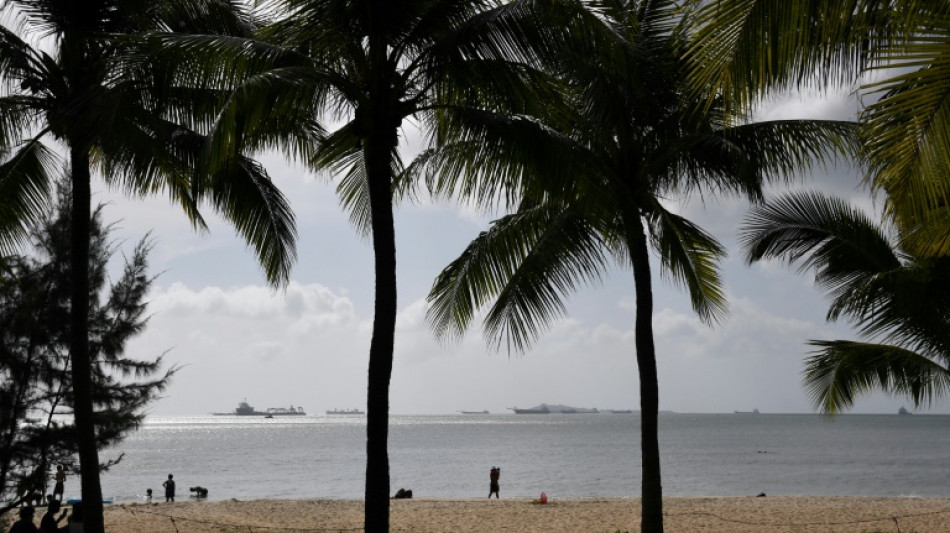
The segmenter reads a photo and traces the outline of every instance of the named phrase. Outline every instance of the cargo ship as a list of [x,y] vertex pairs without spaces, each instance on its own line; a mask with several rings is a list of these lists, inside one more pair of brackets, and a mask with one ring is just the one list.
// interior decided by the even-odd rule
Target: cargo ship
[[216,416],[262,416],[266,417],[283,416],[303,416],[307,414],[302,407],[297,407],[291,406],[287,408],[280,407],[276,408],[268,408],[264,411],[258,411],[253,407],[249,405],[246,401],[242,401],[233,412],[223,413],[211,413]]
[[349,415],[354,416],[365,415],[365,412],[358,409],[347,409],[343,410],[337,409],[333,409],[331,410],[327,410],[326,413],[328,415]]
[[541,404],[541,405],[534,408],[530,408],[526,409],[514,407],[508,409],[512,410],[517,414],[550,414],[551,410],[545,404]]

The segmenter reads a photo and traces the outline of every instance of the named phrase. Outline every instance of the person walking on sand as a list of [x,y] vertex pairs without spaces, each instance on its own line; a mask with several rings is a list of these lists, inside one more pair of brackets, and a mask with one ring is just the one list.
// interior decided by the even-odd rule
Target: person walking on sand
[[496,499],[500,499],[499,488],[500,468],[493,466],[490,471],[490,492],[488,498],[490,499],[492,494],[495,494]]
[[166,502],[174,502],[175,492],[175,482],[173,479],[173,475],[169,474],[167,480],[163,482],[163,487],[165,488],[165,492]]
[[58,500],[62,502],[64,491],[64,484],[67,475],[63,465],[57,465],[57,470],[54,477],[55,483],[53,493],[53,497]]

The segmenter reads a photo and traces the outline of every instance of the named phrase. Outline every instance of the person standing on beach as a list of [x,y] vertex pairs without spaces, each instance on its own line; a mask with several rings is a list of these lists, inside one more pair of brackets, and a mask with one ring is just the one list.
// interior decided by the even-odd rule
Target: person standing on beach
[[62,501],[64,492],[64,483],[66,479],[66,472],[63,465],[57,465],[57,470],[54,477],[55,481],[54,489],[53,494],[54,499],[59,499],[57,500]]
[[175,492],[175,482],[173,479],[173,475],[169,474],[167,480],[163,482],[163,487],[165,488],[165,492],[166,502],[174,502]]
[[500,468],[493,466],[490,471],[490,492],[488,498],[490,499],[492,494],[495,494],[496,499],[500,499],[499,488]]

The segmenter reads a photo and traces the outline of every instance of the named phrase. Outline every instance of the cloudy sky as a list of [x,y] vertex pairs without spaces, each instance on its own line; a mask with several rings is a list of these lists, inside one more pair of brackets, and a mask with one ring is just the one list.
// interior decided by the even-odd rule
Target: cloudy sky
[[[155,240],[152,269],[160,274],[150,298],[151,320],[146,332],[129,345],[129,355],[146,358],[166,352],[166,361],[181,368],[164,397],[152,406],[153,415],[199,415],[232,410],[244,398],[256,408],[302,406],[313,415],[334,408],[365,408],[367,361],[373,313],[372,245],[358,235],[339,206],[331,184],[272,155],[261,159],[296,211],[299,233],[299,259],[286,289],[269,288],[251,253],[228,226],[212,217],[210,234],[196,235],[180,211],[163,199],[129,200],[100,186],[95,199],[107,204],[106,217],[118,221],[118,236],[129,246],[150,230]],[[399,298],[391,404],[393,414],[435,414],[484,409],[496,413],[546,402],[584,407],[639,409],[633,334],[634,310],[633,280],[629,269],[614,269],[601,285],[585,289],[569,299],[569,315],[556,323],[528,354],[490,353],[479,329],[473,329],[460,343],[439,344],[425,324],[425,297],[434,278],[494,216],[443,203],[423,202],[399,206],[396,216]],[[810,401],[800,384],[807,339],[854,338],[847,325],[825,323],[826,302],[808,277],[778,263],[746,266],[736,245],[736,230],[748,207],[744,202],[707,200],[676,207],[715,234],[731,251],[723,266],[730,304],[729,318],[714,329],[701,324],[691,312],[686,295],[657,276],[654,282],[656,297],[654,319],[659,369],[661,409],[682,412],[727,412],[757,408],[763,412],[812,412]],[[857,104],[846,98],[803,98],[795,96],[773,103],[762,118],[813,116],[853,118]],[[872,209],[872,200],[860,186],[860,173],[844,165],[803,176],[793,187],[827,190]],[[860,400],[854,413],[894,412],[908,401],[879,394]],[[408,126],[403,132],[410,145],[419,133]],[[927,412],[949,412],[949,401]]]

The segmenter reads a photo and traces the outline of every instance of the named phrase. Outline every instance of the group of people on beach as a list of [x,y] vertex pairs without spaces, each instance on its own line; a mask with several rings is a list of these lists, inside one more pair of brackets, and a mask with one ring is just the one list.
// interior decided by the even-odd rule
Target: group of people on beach
[[[62,508],[61,495],[59,500],[53,494],[47,495],[47,509],[41,519],[39,528],[33,523],[36,511],[35,506],[27,504],[19,508],[19,520],[12,525],[8,533],[83,533],[83,514],[81,502],[71,503],[72,511],[65,526],[58,525],[66,518],[68,511]],[[62,513],[57,516],[61,509]]]
[[[176,485],[173,474],[168,474],[167,479],[162,484],[165,494],[165,502],[174,502],[175,500]],[[193,493],[193,496],[199,499],[207,498],[209,490],[201,486],[189,487],[189,491]],[[146,501],[150,502],[152,500],[153,492],[151,488],[146,489]]]
[[[64,465],[57,465],[53,475],[54,485],[53,492],[45,496],[46,511],[42,517],[39,528],[33,522],[36,512],[36,507],[42,505],[43,501],[42,491],[33,491],[24,498],[24,503],[19,509],[18,514],[19,520],[12,525],[8,533],[83,533],[83,515],[81,502],[72,503],[72,512],[65,526],[60,527],[59,523],[65,519],[68,513],[62,506],[67,471]],[[61,509],[61,514],[57,516]]]
[[62,506],[59,500],[51,499],[48,503],[46,513],[42,516],[39,528],[34,524],[35,508],[30,505],[19,507],[19,520],[12,525],[8,533],[83,533],[83,523],[82,502],[72,503],[72,512],[65,526],[58,525],[66,518],[67,510],[63,509],[60,515],[56,516]]

